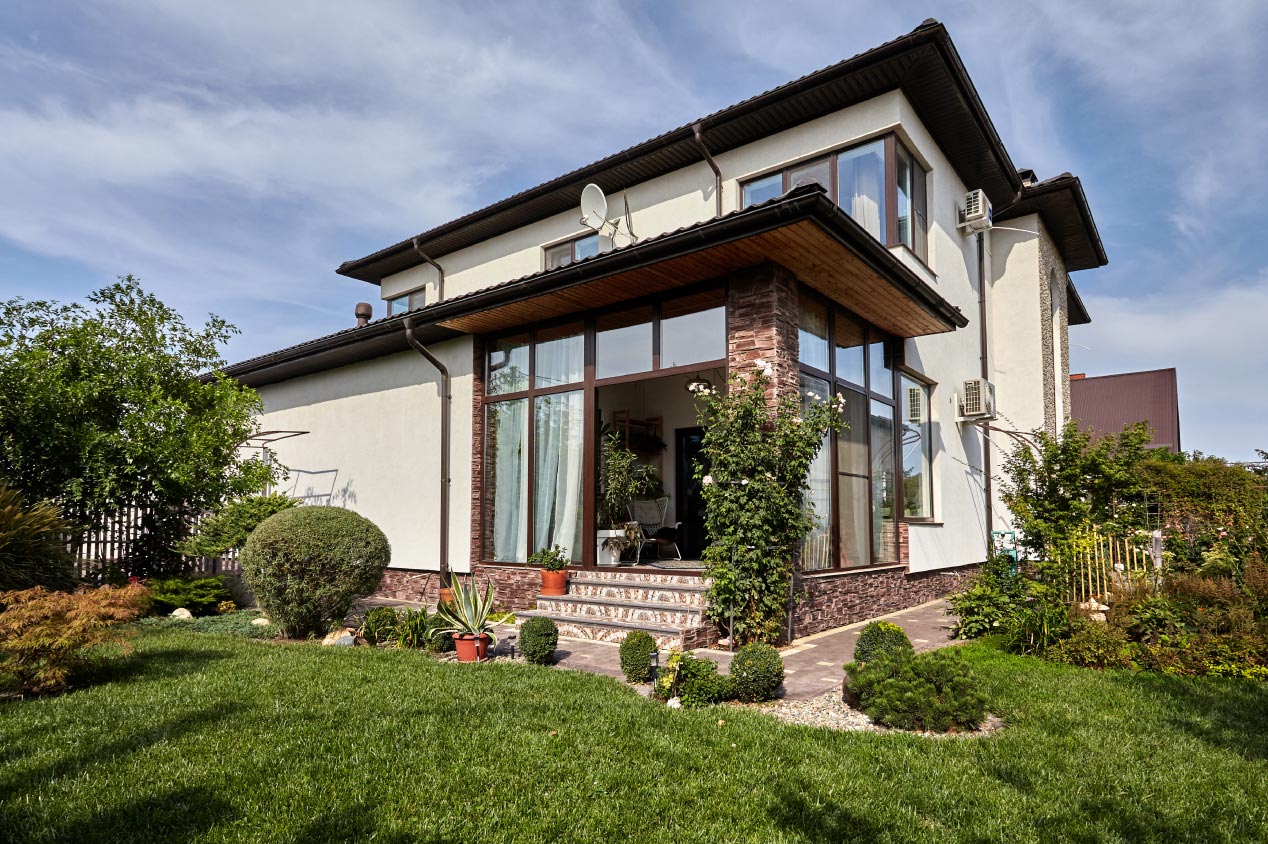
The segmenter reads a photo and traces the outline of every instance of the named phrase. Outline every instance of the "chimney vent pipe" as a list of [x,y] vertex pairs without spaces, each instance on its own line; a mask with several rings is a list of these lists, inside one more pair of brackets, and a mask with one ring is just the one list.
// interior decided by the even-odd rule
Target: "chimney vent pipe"
[[369,323],[373,315],[373,309],[371,304],[366,302],[360,302],[356,304],[354,313],[357,321],[357,327],[363,327]]

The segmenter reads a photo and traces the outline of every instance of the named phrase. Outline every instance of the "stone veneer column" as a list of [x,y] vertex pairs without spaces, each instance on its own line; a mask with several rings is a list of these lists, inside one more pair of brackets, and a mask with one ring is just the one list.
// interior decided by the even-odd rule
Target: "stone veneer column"
[[797,392],[799,388],[798,359],[798,296],[796,278],[780,265],[769,264],[739,272],[731,278],[728,305],[728,360],[732,374],[754,370],[753,360],[763,359],[774,367],[773,383],[767,399],[772,403],[788,391]]

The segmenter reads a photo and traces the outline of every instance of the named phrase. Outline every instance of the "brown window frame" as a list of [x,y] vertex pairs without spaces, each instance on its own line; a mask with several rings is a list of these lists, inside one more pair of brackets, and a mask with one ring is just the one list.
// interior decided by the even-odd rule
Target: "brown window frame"
[[[594,232],[580,235],[571,238],[542,246],[542,270],[556,269],[571,265],[579,260],[576,255],[576,244],[590,238],[595,238],[600,248],[598,254],[602,252],[602,244],[599,233]],[[565,246],[569,247],[569,258],[567,262],[556,267],[550,267],[549,258],[551,252]]]
[[[936,513],[937,500],[934,479],[934,463],[935,453],[933,437],[932,412],[934,395],[938,384],[910,367],[903,364],[896,367],[898,378],[898,386],[900,390],[904,377],[916,382],[927,390],[927,412],[929,416],[927,421],[929,437],[927,445],[929,465],[929,476],[927,480],[929,499],[929,514],[925,516],[913,516],[899,515],[898,521],[914,524],[938,524]],[[898,462],[899,477],[903,479],[903,471],[901,447],[899,447]],[[901,416],[902,410],[901,405],[902,397],[900,391],[897,412]]]
[[[417,309],[426,305],[426,287],[421,287],[385,300],[387,313],[386,316],[394,316],[400,313],[406,313]],[[406,299],[406,303],[405,310],[397,312],[392,311],[393,304],[401,299]]]

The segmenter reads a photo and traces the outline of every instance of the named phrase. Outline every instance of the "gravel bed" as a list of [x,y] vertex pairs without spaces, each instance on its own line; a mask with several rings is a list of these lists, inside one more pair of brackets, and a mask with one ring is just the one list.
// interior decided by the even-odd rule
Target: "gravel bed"
[[979,737],[991,734],[1002,727],[1002,720],[991,714],[977,731],[958,733],[936,733],[898,730],[877,725],[865,714],[851,707],[843,700],[842,689],[838,687],[810,699],[782,700],[761,704],[734,704],[795,724],[844,731],[860,731],[884,733],[906,733],[934,738],[958,738]]

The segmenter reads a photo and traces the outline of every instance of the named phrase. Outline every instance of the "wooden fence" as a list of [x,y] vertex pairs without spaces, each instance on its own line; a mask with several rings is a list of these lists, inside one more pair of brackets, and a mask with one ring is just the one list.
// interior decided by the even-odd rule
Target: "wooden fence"
[[[129,560],[134,559],[135,547],[147,538],[150,509],[146,507],[123,508],[103,524],[101,528],[78,537],[67,537],[66,547],[74,559],[77,578],[93,581],[106,569],[127,571]],[[233,550],[218,558],[204,557],[184,557],[183,561],[189,573],[203,575],[240,572],[237,550]]]
[[1075,604],[1093,600],[1104,601],[1117,586],[1142,577],[1153,577],[1161,574],[1160,564],[1156,563],[1150,549],[1127,537],[1104,533],[1093,526],[1075,542],[1071,553],[1070,598]]

